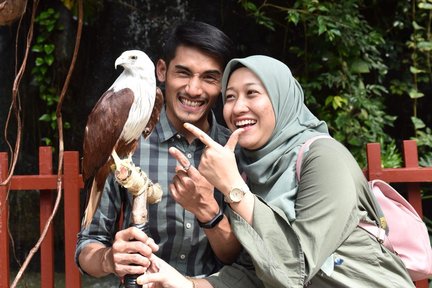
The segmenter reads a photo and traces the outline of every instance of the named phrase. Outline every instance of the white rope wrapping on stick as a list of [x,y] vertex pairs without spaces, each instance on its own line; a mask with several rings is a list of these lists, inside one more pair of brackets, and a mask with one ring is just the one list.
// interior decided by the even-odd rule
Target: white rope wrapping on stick
[[[128,190],[135,198],[147,190],[147,200],[149,204],[153,204],[159,202],[161,199],[162,193],[162,189],[158,183],[154,184],[148,177],[140,168],[135,166],[132,162],[126,161],[121,161],[121,163],[117,163],[117,167],[115,173],[115,177],[117,182]],[[128,172],[125,178],[120,177],[122,169],[127,169]]]

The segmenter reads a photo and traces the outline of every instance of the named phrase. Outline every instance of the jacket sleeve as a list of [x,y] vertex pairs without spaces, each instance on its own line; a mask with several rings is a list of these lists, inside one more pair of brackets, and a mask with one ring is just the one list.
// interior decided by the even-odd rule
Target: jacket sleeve
[[218,274],[208,278],[209,282],[215,287],[246,287],[250,288],[255,287],[303,287],[305,275],[305,265],[302,250],[298,239],[296,235],[283,212],[279,208],[269,206],[264,202],[260,198],[256,197],[254,211],[253,226],[249,225],[243,218],[231,210],[228,213],[235,234],[243,246],[245,251],[235,264],[230,266],[224,266]]
[[361,212],[358,194],[367,186],[367,182],[361,170],[349,151],[339,143],[331,139],[324,139],[314,143],[304,159],[302,166],[300,179],[296,201],[296,219],[292,224],[294,231],[299,238],[304,254],[307,267],[307,280],[311,279],[321,268],[324,263],[350,235],[358,224],[363,212]]

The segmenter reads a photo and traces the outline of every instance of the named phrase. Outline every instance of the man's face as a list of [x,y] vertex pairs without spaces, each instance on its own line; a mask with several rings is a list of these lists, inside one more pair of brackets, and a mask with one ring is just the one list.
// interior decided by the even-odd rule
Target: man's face
[[157,64],[157,74],[159,81],[165,82],[165,95],[166,109],[168,118],[171,122],[178,130],[182,130],[182,126],[184,122],[192,123],[201,129],[207,131],[209,127],[207,116],[220,94],[221,90],[221,78],[223,73],[221,64],[214,58],[193,47],[179,46],[176,51],[176,55],[170,62],[168,68],[163,60],[159,60]]

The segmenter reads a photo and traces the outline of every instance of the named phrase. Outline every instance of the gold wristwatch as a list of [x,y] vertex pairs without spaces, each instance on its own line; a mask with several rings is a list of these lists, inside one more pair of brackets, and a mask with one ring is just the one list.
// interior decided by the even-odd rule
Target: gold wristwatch
[[245,187],[236,187],[232,188],[228,194],[226,195],[224,199],[226,203],[237,203],[241,201],[244,197],[244,195],[248,192],[250,192],[247,186]]

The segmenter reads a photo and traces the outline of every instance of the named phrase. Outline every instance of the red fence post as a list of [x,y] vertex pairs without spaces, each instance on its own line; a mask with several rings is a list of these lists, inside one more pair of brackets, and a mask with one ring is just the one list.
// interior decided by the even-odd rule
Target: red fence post
[[[7,196],[8,186],[0,186],[0,288],[6,288],[10,286],[10,272],[9,261],[10,257],[9,252],[8,223],[8,204],[6,200]],[[7,153],[1,152],[0,155],[0,182],[3,182],[7,178],[8,170],[8,158]]]
[[[417,148],[416,141],[412,140],[403,140],[403,151],[404,151],[403,155],[404,159],[405,167],[414,168],[419,168],[418,161],[418,153]],[[407,183],[407,189],[408,193],[407,197],[410,204],[414,207],[418,214],[422,217],[422,202],[420,184],[418,183]]]
[[[53,225],[52,222],[41,245],[40,257],[41,277],[41,287],[54,287],[54,240]],[[53,210],[53,190],[40,190],[40,231],[42,232]],[[52,148],[47,146],[43,147],[39,147],[39,175],[52,175],[53,170],[52,165]]]
[[65,282],[67,288],[77,288],[81,287],[81,275],[74,261],[74,258],[77,236],[80,229],[80,189],[82,186],[82,180],[79,173],[79,153],[76,151],[66,151],[64,154],[64,175],[63,179],[64,195],[64,203],[65,247]]
[[[419,168],[418,161],[418,152],[417,148],[416,141],[412,140],[403,140],[403,154],[405,165],[405,167],[414,168]],[[416,210],[420,217],[422,217],[422,201],[421,194],[420,183],[407,183],[407,189],[408,193],[407,197],[409,202],[414,208]],[[428,281],[427,279],[425,280],[415,282],[417,288],[429,288]]]
[[381,155],[380,144],[378,143],[368,143],[367,146],[367,175],[368,180],[380,179],[382,176]]

